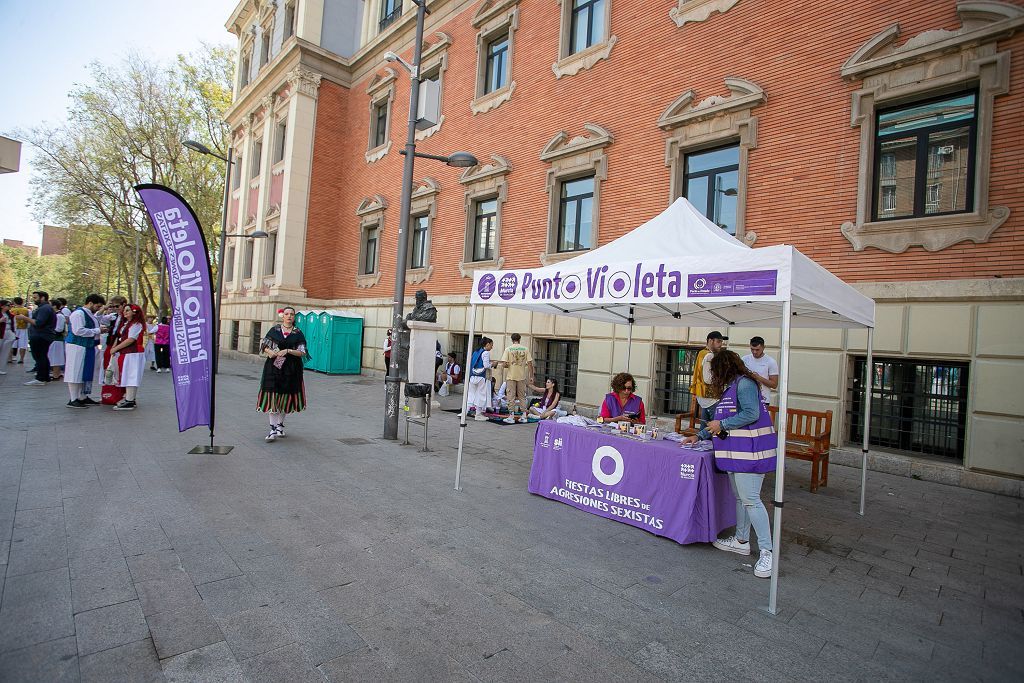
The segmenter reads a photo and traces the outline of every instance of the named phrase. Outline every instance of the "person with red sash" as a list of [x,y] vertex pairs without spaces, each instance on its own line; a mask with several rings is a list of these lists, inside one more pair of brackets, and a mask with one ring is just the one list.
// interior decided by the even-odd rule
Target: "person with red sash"
[[612,391],[605,396],[600,412],[600,416],[604,422],[616,422],[625,421],[631,423],[646,424],[645,406],[642,399],[635,393],[636,383],[634,377],[630,373],[622,372],[614,376],[611,382]]
[[701,440],[712,439],[716,468],[727,472],[737,501],[736,510],[737,524],[735,534],[727,538],[717,540],[712,544],[718,549],[743,555],[750,555],[749,531],[752,524],[757,537],[760,555],[754,569],[755,577],[770,578],[773,561],[773,546],[768,513],[760,495],[765,473],[775,470],[778,442],[772,419],[762,399],[759,385],[736,352],[725,350],[716,353],[711,363],[711,395],[720,397],[714,408],[714,417],[702,425],[697,435],[682,439],[683,445]]
[[144,336],[146,324],[144,311],[137,304],[127,304],[122,308],[120,329],[117,342],[110,349],[110,363],[117,363],[119,380],[118,385],[126,389],[124,398],[114,406],[114,410],[127,411],[136,409],[136,397],[145,369],[144,346]]

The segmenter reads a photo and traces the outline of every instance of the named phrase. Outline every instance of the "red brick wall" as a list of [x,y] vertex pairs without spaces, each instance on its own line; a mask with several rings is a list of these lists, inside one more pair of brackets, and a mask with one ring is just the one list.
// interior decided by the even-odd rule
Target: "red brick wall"
[[[470,24],[476,5],[428,32],[443,30],[452,36],[443,88],[444,124],[439,132],[417,146],[423,152],[471,151],[482,159],[501,153],[513,163],[502,218],[501,254],[507,268],[535,267],[546,243],[548,197],[540,151],[559,130],[580,135],[586,122],[608,127],[616,139],[608,149],[608,178],[601,187],[600,242],[611,241],[664,209],[669,199],[669,170],[664,164],[665,134],[655,125],[660,113],[686,89],[695,89],[698,99],[728,94],[722,80],[730,75],[751,80],[764,88],[768,102],[753,111],[759,117],[758,146],[749,156],[746,228],[758,232],[758,247],[788,242],[850,282],[1024,276],[1024,162],[1021,154],[1024,114],[1024,33],[999,43],[1012,53],[1011,94],[996,98],[990,204],[1009,206],[1012,215],[986,244],[961,243],[932,254],[917,246],[897,255],[871,248],[856,253],[839,228],[856,217],[859,130],[850,126],[851,93],[860,86],[842,81],[838,71],[854,51],[885,27],[899,21],[902,42],[924,30],[959,27],[954,1],[885,0],[802,3],[745,0],[726,13],[679,29],[666,16],[675,1],[614,0],[611,27],[618,40],[610,59],[576,75],[556,80],[551,70],[558,47],[559,6],[550,0],[521,0],[511,75],[517,86],[511,99],[496,110],[475,117],[469,109],[476,80],[476,31]],[[393,287],[404,134],[408,107],[408,77],[400,68],[391,120],[391,153],[374,164],[365,163],[370,103],[365,91],[371,73],[346,90],[325,81],[321,86],[315,143],[305,279],[311,297],[388,297]],[[416,179],[431,176],[441,183],[430,258],[435,271],[425,286],[433,294],[467,293],[471,282],[458,274],[466,221],[460,171],[431,161],[417,160]],[[388,198],[380,263],[384,275],[378,285],[364,290],[355,287],[359,234],[355,208],[363,198],[376,193]]]

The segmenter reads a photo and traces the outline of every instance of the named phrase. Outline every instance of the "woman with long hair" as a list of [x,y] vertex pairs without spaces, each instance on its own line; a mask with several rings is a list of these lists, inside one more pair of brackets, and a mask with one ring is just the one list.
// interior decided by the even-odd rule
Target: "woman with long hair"
[[635,394],[636,384],[634,377],[630,373],[622,372],[614,376],[611,382],[612,391],[605,396],[600,412],[600,417],[606,422],[616,422],[625,421],[631,423],[646,424],[645,406],[641,397]]
[[146,321],[144,312],[137,304],[125,304],[122,309],[120,329],[116,343],[110,348],[110,363],[117,363],[119,375],[119,385],[125,389],[125,397],[114,406],[113,410],[126,411],[135,410],[137,393],[145,370],[144,347],[144,337]]
[[540,419],[553,419],[564,415],[567,413],[559,409],[559,405],[561,397],[557,380],[547,377],[543,388],[538,386],[531,386],[531,390],[536,391],[543,392],[541,400],[538,404],[531,406],[528,412],[531,417],[536,417]]
[[754,569],[755,577],[770,578],[773,561],[773,547],[768,513],[760,495],[765,473],[774,470],[777,456],[777,439],[772,420],[762,400],[758,383],[735,352],[725,350],[717,353],[711,362],[711,395],[720,397],[712,419],[703,424],[697,435],[683,439],[683,445],[699,440],[712,439],[716,467],[727,472],[737,501],[736,510],[737,524],[735,534],[727,538],[717,540],[712,544],[718,549],[743,555],[750,555],[749,531],[752,525],[757,536],[760,555]]
[[257,403],[257,410],[267,413],[270,426],[266,441],[271,442],[285,436],[284,415],[305,410],[306,404],[303,377],[303,359],[308,356],[305,337],[300,329],[295,326],[295,308],[288,306],[279,311],[281,322],[270,328],[261,343],[260,351],[266,358]]

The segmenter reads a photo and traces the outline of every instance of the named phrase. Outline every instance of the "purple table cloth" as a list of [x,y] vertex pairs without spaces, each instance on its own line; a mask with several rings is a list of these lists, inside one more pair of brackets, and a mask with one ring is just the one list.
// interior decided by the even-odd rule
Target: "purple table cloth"
[[528,490],[532,493],[562,502],[587,512],[632,525],[683,544],[714,541],[720,531],[735,524],[735,500],[726,474],[714,470],[712,452],[696,452],[680,448],[677,443],[662,440],[641,442],[615,435],[604,429],[592,429],[543,420],[538,426]]

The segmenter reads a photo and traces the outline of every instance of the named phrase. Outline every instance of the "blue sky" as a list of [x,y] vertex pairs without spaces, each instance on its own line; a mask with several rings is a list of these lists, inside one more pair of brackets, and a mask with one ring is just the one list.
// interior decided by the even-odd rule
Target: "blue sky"
[[[93,61],[109,64],[119,62],[130,49],[163,60],[171,59],[177,54],[194,50],[203,42],[234,45],[234,38],[224,27],[238,0],[176,0],[172,2],[140,2],[136,0],[94,0],[90,2],[67,0],[0,0],[0,74],[0,133],[8,133],[17,128],[27,128],[42,122],[57,123],[64,121],[68,92],[74,84],[88,81],[86,67]],[[33,219],[27,206],[33,150],[23,144],[20,172],[0,175],[0,237],[16,239],[35,245],[40,244],[40,225]]]

